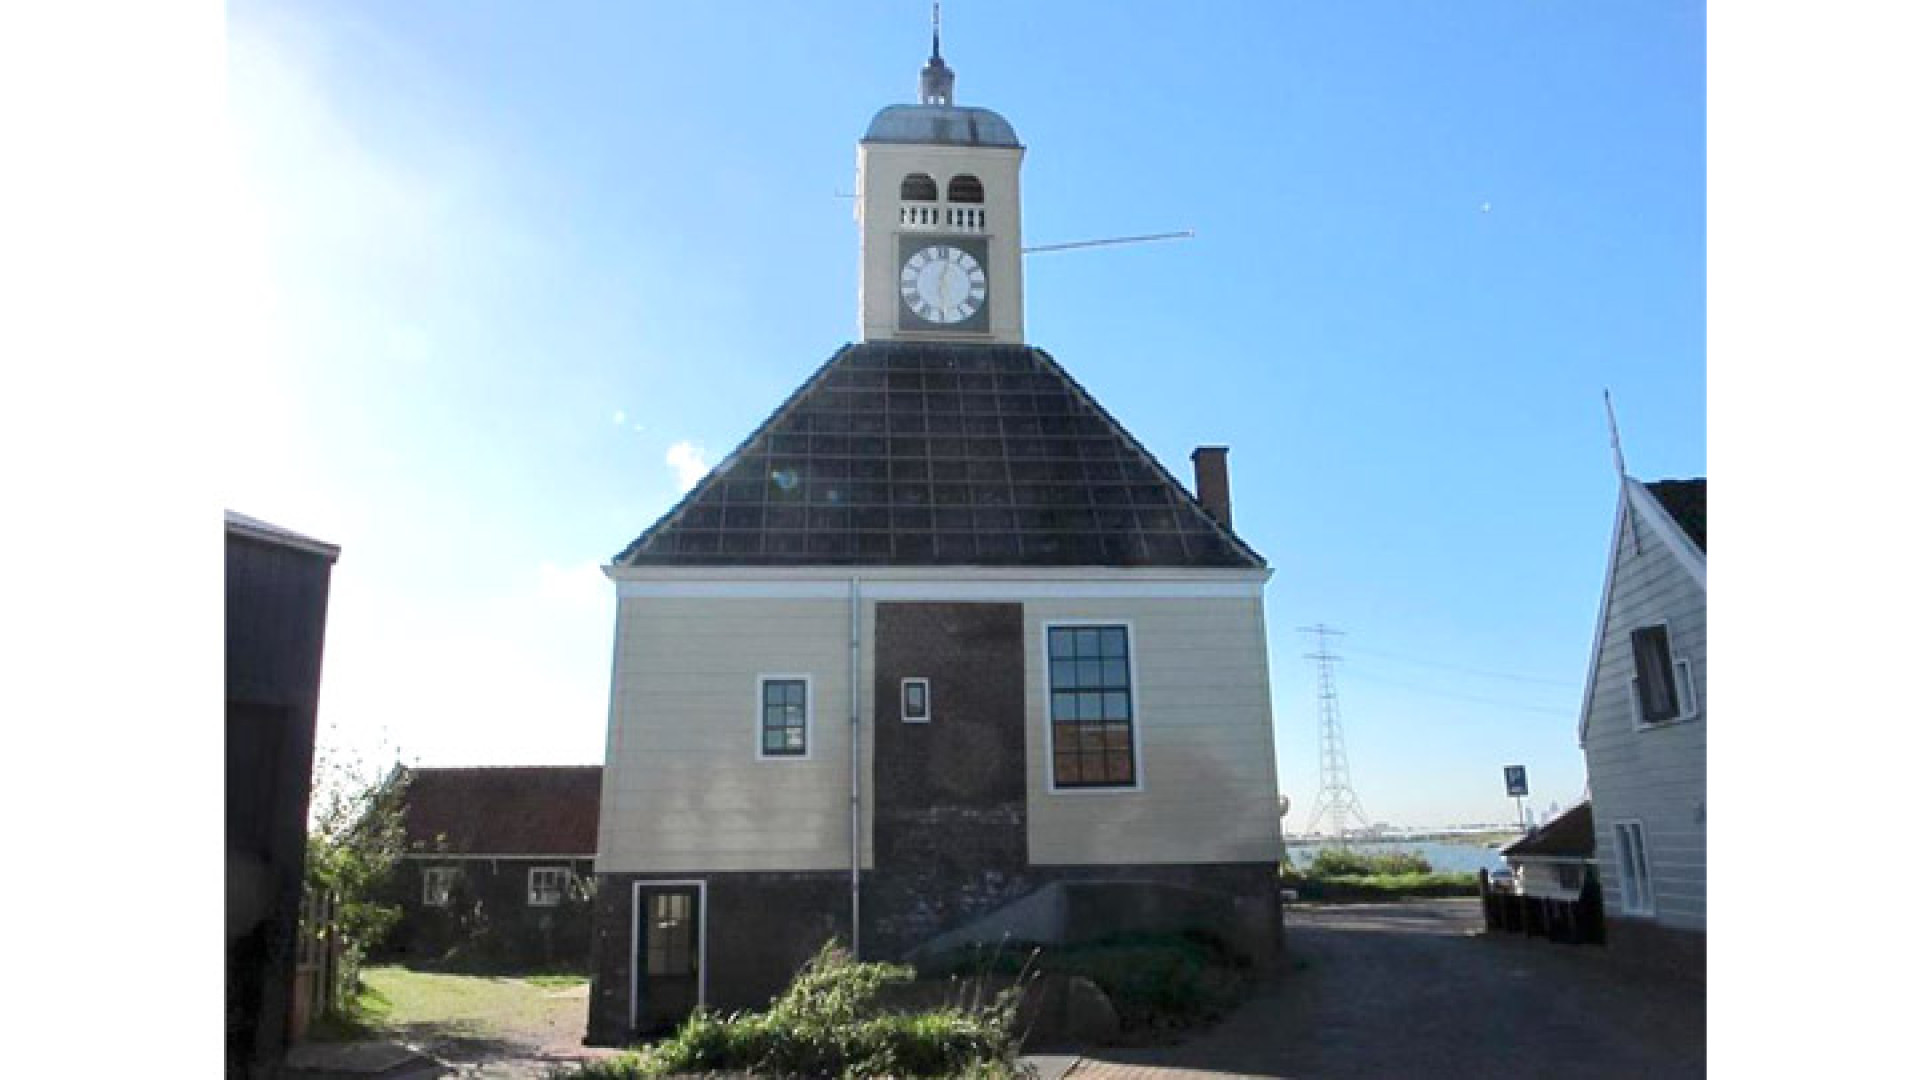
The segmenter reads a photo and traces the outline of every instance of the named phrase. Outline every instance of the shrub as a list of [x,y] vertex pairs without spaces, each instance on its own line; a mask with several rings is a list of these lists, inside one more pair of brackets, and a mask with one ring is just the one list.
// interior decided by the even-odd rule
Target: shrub
[[1380,876],[1433,873],[1431,865],[1422,855],[1411,852],[1385,852],[1370,854],[1335,848],[1318,851],[1306,871],[1308,877],[1321,878]]
[[1124,1030],[1136,1037],[1213,1021],[1244,999],[1254,981],[1250,963],[1212,934],[1194,932],[1179,934],[1121,934],[1086,944],[1042,947],[965,947],[929,959],[922,967],[922,975],[1031,973],[1035,975],[1081,976],[1096,984],[1111,1002]]
[[877,1003],[883,988],[912,980],[912,969],[896,965],[857,963],[835,943],[829,941],[764,1013],[744,1013],[721,1017],[697,1011],[672,1037],[629,1055],[594,1063],[564,1075],[570,1080],[621,1080],[691,1073],[738,1072],[774,1076],[835,1077],[1011,1077],[1017,1046],[1011,1030],[1017,991],[1004,994],[990,1006],[975,1010],[948,1008],[908,1014],[885,1014]]

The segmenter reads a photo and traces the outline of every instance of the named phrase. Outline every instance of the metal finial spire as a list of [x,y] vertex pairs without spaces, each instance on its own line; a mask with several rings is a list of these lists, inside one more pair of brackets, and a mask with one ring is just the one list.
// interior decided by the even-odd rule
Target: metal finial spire
[[935,0],[933,7],[933,53],[921,71],[920,82],[920,100],[923,105],[951,106],[953,101],[954,73],[945,63],[940,54],[940,3]]

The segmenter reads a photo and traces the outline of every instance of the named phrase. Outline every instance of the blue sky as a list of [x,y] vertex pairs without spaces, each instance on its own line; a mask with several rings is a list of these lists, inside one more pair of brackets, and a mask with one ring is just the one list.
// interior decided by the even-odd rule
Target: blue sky
[[[1354,782],[1371,817],[1404,824],[1507,818],[1499,766],[1529,764],[1540,809],[1577,799],[1584,777],[1574,731],[1604,565],[1615,489],[1600,390],[1613,389],[1632,471],[1648,479],[1705,472],[1705,19],[1701,4],[1031,4],[948,2],[944,38],[959,100],[1007,115],[1029,149],[1022,183],[1029,244],[1194,228],[1190,241],[1029,257],[1027,330],[1181,477],[1193,445],[1230,444],[1238,529],[1275,567],[1268,602],[1280,781],[1304,814],[1318,784],[1312,673],[1294,626],[1323,621],[1348,631],[1339,678]],[[395,747],[423,765],[597,761],[604,737],[612,591],[596,569],[679,497],[687,462],[717,461],[854,330],[853,146],[874,110],[910,98],[927,43],[922,3],[827,4],[234,3],[227,8],[241,275],[233,333],[257,359],[234,413],[254,452],[224,462],[226,504],[340,544],[321,718],[335,744]]]

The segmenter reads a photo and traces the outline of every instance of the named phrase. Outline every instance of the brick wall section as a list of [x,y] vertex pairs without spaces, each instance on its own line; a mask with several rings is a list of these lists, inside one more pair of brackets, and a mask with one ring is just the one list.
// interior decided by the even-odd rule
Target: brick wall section
[[[872,958],[895,959],[921,941],[987,913],[1029,891],[1027,847],[1023,618],[1021,604],[884,603],[876,605],[872,809],[875,870],[863,881],[863,951]],[[931,722],[903,723],[901,716],[901,680],[914,677],[930,679]]]

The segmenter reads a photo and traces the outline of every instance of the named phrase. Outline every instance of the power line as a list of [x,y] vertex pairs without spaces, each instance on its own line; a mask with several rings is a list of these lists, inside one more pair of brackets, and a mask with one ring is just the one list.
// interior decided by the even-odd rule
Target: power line
[[1511,681],[1570,689],[1578,688],[1580,684],[1568,681],[1499,671],[1419,658],[1395,653],[1357,648],[1350,651],[1364,655],[1422,666]]
[[1567,708],[1514,702],[1437,690],[1429,687],[1357,672],[1350,672],[1350,677],[1366,682],[1407,690],[1426,695],[1511,710],[1556,716],[1569,716],[1573,710]]

